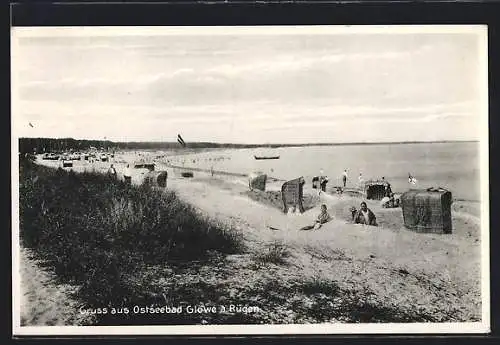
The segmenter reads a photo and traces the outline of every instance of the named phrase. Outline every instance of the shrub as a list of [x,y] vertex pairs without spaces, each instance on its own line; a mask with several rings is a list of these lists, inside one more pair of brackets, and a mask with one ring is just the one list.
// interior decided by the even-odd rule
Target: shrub
[[254,256],[254,260],[257,262],[267,264],[265,263],[269,263],[279,265],[283,265],[287,263],[286,260],[291,254],[287,246],[281,242],[277,241],[267,245],[265,252],[259,253]]
[[300,285],[300,289],[304,294],[308,295],[320,293],[328,295],[334,295],[338,293],[339,289],[338,285],[334,282],[329,280],[324,279],[318,276],[315,276],[307,280],[302,281]]

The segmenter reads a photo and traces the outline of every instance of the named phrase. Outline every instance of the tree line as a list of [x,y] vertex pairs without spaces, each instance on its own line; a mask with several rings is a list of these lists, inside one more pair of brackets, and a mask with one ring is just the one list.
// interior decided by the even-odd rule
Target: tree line
[[91,147],[107,149],[114,147],[114,143],[110,141],[98,140],[78,140],[71,138],[19,138],[19,153],[33,153],[56,152],[63,152],[71,150],[74,151],[81,151],[90,149]]
[[[19,138],[19,153],[26,153],[64,152],[69,151],[82,151],[87,150],[93,147],[98,149],[111,150],[153,149],[181,149],[179,142],[115,142],[107,140],[81,140],[70,138]],[[249,148],[263,146],[261,145],[255,145],[222,143],[200,142],[193,142],[186,145],[187,148]]]
[[[170,150],[184,148],[177,142],[115,142],[107,140],[93,140],[66,138],[19,138],[19,153],[26,153],[64,152],[69,151],[83,151],[94,147],[98,149],[111,150]],[[266,147],[271,148],[286,147],[309,146],[363,145],[396,144],[406,144],[429,143],[422,141],[413,141],[409,142],[364,142],[342,143],[317,143],[295,144],[244,144],[224,143],[202,142],[187,142],[185,148],[189,149],[212,148],[249,148]],[[457,141],[431,141],[437,143],[455,142]]]

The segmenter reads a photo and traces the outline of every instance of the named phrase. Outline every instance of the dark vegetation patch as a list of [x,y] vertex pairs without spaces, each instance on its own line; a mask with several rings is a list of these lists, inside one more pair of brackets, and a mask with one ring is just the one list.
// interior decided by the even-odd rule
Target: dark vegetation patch
[[146,185],[139,187],[131,186],[98,173],[75,173],[38,166],[23,158],[20,164],[20,234],[23,245],[34,249],[46,265],[52,268],[61,282],[79,285],[78,297],[90,309],[107,308],[149,303],[149,297],[143,285],[134,283],[132,278],[145,266],[164,265],[172,263],[210,260],[211,253],[218,252],[226,254],[239,252],[244,248],[239,235],[223,225],[215,223],[196,212],[193,207],[179,200],[174,193],[155,190]]

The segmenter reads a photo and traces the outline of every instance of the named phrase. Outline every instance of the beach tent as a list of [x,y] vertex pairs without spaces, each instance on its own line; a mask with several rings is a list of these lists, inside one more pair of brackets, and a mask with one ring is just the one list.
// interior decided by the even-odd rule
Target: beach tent
[[365,192],[366,199],[381,200],[385,195],[386,191],[386,187],[391,185],[386,181],[384,180],[370,180],[365,182],[364,187],[364,194]]
[[303,188],[305,181],[303,177],[301,177],[286,182],[282,185],[281,190],[282,197],[283,203],[283,212],[287,214],[291,206],[293,210],[298,206],[300,213],[304,213],[305,211],[303,204]]
[[267,175],[260,172],[254,172],[256,173],[251,173],[249,176],[249,188],[252,192],[255,189],[263,191],[265,191],[266,183],[267,179]]
[[144,181],[146,183],[156,187],[160,187],[165,188],[167,185],[167,178],[168,176],[167,171],[151,171],[146,174]]
[[73,167],[73,162],[70,160],[66,160],[66,159],[62,161],[62,166],[65,167]]
[[155,163],[153,162],[147,162],[143,160],[135,162],[134,163],[133,167],[136,169],[147,169],[150,171],[154,171],[155,169]]

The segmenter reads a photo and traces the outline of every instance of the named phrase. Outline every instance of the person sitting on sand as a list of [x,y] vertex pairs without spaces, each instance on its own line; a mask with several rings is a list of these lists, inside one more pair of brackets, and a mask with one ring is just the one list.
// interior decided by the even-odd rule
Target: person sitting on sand
[[324,204],[322,204],[321,207],[321,211],[316,220],[316,224],[317,223],[323,224],[327,222],[331,219],[331,217],[327,211],[327,206]]
[[384,196],[380,201],[380,206],[383,208],[388,208],[393,207],[390,204],[390,197],[386,196]]
[[357,224],[362,224],[374,226],[377,226],[376,219],[375,215],[374,214],[371,210],[367,208],[367,204],[363,201],[360,205],[360,209],[357,212],[354,218],[354,222]]
[[313,225],[309,225],[302,228],[300,229],[302,230],[319,229],[322,225],[323,224],[331,220],[331,217],[327,211],[327,207],[324,203],[321,206],[321,211],[317,218],[316,217],[315,224]]
[[400,199],[400,194],[396,195],[393,193],[391,193],[391,197],[393,205],[393,207],[398,208],[396,207],[400,207],[401,200]]
[[351,214],[352,220],[353,221],[354,221],[357,214],[357,210],[355,206],[351,206],[349,210]]
[[380,202],[381,207],[384,208],[391,208],[398,207],[399,205],[399,199],[395,199],[395,195],[391,191],[389,195],[384,197]]

